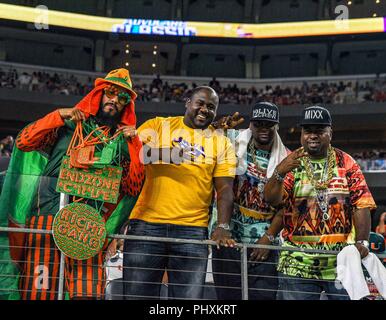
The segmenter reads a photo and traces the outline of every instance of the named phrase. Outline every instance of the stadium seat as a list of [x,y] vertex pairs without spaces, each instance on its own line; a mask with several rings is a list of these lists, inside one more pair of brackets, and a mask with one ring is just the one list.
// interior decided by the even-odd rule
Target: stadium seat
[[299,21],[304,21],[317,20],[318,15],[319,1],[317,0],[307,2],[307,5],[303,5],[302,0],[262,0],[260,8],[255,8],[257,14],[259,14],[259,18],[258,21],[263,23]]
[[234,1],[236,0],[185,0],[183,7],[183,20],[188,21],[202,21],[225,22],[244,22],[244,6],[246,1],[240,0]]
[[355,42],[346,42],[334,44],[332,48],[332,65],[334,74],[344,75],[353,74],[361,74],[382,73],[386,72],[386,43],[377,41],[357,41]]
[[273,78],[300,77],[315,76],[319,75],[319,70],[325,61],[327,53],[327,47],[323,44],[309,44],[305,45],[288,45],[284,47],[282,46],[257,46],[255,50],[256,54],[254,59],[260,66],[260,78]]
[[382,17],[386,11],[386,5],[385,1],[379,1],[378,3],[374,0],[359,0],[350,1],[351,3],[349,6],[347,0],[332,0],[331,3],[331,8],[330,6],[332,17],[334,14],[333,9],[339,5],[346,5],[349,9],[349,18],[351,19],[358,18],[373,17],[373,14],[376,13],[378,17]]
[[184,45],[182,53],[182,74],[190,76],[211,77],[214,75],[217,77],[242,78],[246,77],[246,69],[247,61],[252,59],[252,48],[248,48],[240,46],[207,45],[199,45],[194,44],[190,45]]
[[166,20],[170,20],[170,17],[173,15],[172,10],[172,0],[129,0],[131,1],[123,0],[113,0],[112,16],[118,18],[132,18],[149,19]]

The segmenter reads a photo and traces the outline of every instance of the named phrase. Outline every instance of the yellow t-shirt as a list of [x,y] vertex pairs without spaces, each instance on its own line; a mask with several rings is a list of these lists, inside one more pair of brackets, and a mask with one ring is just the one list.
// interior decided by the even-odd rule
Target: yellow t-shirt
[[185,125],[182,117],[172,117],[166,118],[158,117],[147,121],[138,129],[141,140],[154,148],[168,148],[178,145],[194,145],[193,162],[178,165],[167,163],[149,164],[145,166],[146,178],[142,191],[135,206],[130,215],[130,219],[138,219],[153,223],[167,223],[188,226],[208,227],[208,209],[211,202],[213,193],[213,177],[235,177],[236,159],[233,146],[228,138],[218,133],[211,127],[205,130],[195,130]]

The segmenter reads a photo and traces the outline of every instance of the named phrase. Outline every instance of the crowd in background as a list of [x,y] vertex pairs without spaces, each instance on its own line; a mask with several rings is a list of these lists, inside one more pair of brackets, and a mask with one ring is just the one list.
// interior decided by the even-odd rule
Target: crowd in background
[[[253,86],[248,89],[238,87],[237,84],[222,86],[219,81],[214,78],[207,84],[218,92],[221,104],[233,104],[250,105],[260,100],[269,101],[279,105],[335,104],[353,104],[367,101],[380,102],[386,101],[386,79],[378,79],[360,84],[356,82],[347,82],[329,83],[323,82],[316,84],[309,84],[305,82],[299,87],[287,87],[266,85],[264,89],[258,89]],[[67,95],[85,95],[92,89],[94,80],[90,77],[83,83],[72,74],[67,75],[55,73],[49,73],[42,71],[36,71],[31,73],[19,72],[13,68],[6,70],[0,69],[0,87]],[[197,86],[194,82],[190,85],[183,83],[170,83],[164,80],[158,74],[150,83],[134,84],[134,90],[138,93],[138,101],[151,102],[167,102],[172,103],[183,102],[191,90]],[[363,169],[386,169],[386,150],[372,150],[353,154],[354,158],[358,161]],[[13,144],[13,137],[7,137],[0,141],[0,156],[10,156]]]
[[[366,102],[386,102],[386,79],[378,79],[359,84],[355,81],[346,83],[342,81],[335,83],[322,82],[315,84],[309,84],[305,82],[300,86],[266,85],[263,89],[252,86],[248,88],[241,88],[236,84],[221,85],[219,81],[214,78],[207,84],[218,92],[221,104],[234,104],[249,105],[261,100],[273,102],[278,105],[334,104],[352,104]],[[23,72],[19,73],[16,69],[2,70],[0,67],[0,87],[11,88],[33,91],[69,95],[86,95],[92,88],[94,79],[88,77],[87,81],[81,81],[73,75],[66,75],[41,71],[31,73]],[[183,83],[169,83],[158,76],[150,83],[140,83],[134,84],[134,89],[138,94],[138,100],[148,102],[182,102],[192,89],[196,87],[195,82],[190,85]]]
[[369,160],[386,159],[386,150],[381,150],[373,149],[373,150],[358,152],[352,154],[353,158],[354,158],[357,160],[363,159],[364,160]]
[[353,158],[357,161],[361,168],[361,169],[366,171],[371,170],[386,170],[386,150],[377,150],[376,149],[372,150],[359,152],[352,154]]
[[15,69],[12,69],[5,71],[0,68],[0,87],[13,89],[14,88],[31,91],[40,92],[47,92],[55,94],[74,95],[83,95],[88,93],[93,87],[93,81],[89,76],[87,83],[81,83],[74,75],[66,76],[56,73],[51,74],[43,71],[38,71],[31,73],[24,72],[20,73]]
[[0,140],[0,156],[3,157],[10,157],[11,155],[14,143],[14,138],[10,135]]
[[[305,81],[301,87],[292,87],[288,86],[284,87],[267,85],[263,88],[259,89],[253,86],[248,89],[244,88],[239,88],[237,84],[222,86],[219,81],[214,78],[207,84],[215,89],[218,94],[222,104],[234,104],[249,105],[261,100],[272,102],[278,105],[294,105],[317,104],[350,104],[367,101],[375,101],[380,102],[386,100],[386,96],[381,98],[378,87],[373,87],[368,83],[364,86],[359,86],[355,85],[350,82],[346,84],[342,82],[336,83],[323,83],[309,85]],[[139,94],[139,99],[142,101],[161,102],[159,101],[172,102],[183,102],[185,95],[193,88],[197,86],[194,82],[190,88],[185,83],[175,84],[169,84],[157,76],[150,85],[145,84],[133,86]],[[385,87],[381,89],[386,91],[386,80]]]

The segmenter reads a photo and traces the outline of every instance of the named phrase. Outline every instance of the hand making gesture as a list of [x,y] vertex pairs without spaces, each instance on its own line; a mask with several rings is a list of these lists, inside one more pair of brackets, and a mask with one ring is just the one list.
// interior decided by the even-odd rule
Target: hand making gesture
[[301,164],[300,158],[309,155],[305,152],[303,147],[300,147],[287,156],[286,158],[282,160],[280,164],[276,168],[279,175],[283,177],[289,172],[296,168],[298,168]]
[[232,116],[228,115],[221,118],[216,121],[213,122],[212,125],[215,129],[221,129],[225,130],[228,129],[232,129],[236,127],[238,125],[244,122],[244,118],[241,117],[239,113],[240,112],[235,112]]

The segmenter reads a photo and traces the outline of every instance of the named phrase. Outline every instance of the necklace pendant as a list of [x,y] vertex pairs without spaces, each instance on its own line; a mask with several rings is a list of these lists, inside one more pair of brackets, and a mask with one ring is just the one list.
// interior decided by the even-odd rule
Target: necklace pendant
[[323,213],[322,218],[324,221],[329,219],[330,217],[328,213],[328,203],[327,190],[317,190],[316,193],[316,199],[319,207],[322,212]]
[[258,185],[258,192],[261,193],[264,191],[264,183],[260,182]]

